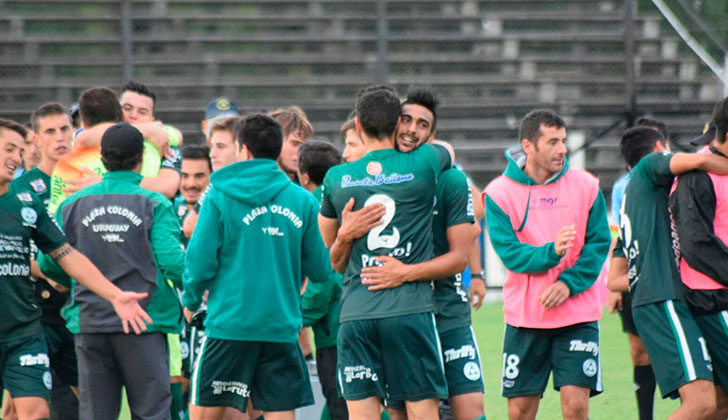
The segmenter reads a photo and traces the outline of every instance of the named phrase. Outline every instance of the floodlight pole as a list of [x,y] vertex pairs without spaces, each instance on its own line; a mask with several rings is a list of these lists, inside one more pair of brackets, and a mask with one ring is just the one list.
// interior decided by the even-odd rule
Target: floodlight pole
[[378,83],[385,84],[389,84],[389,72],[388,49],[389,36],[387,16],[387,0],[377,0],[376,10],[377,14],[377,75]]
[[634,20],[635,4],[634,0],[625,0],[624,36],[625,72],[625,82],[626,108],[627,126],[632,127],[636,118],[637,107],[636,103],[635,74],[634,56],[635,46],[635,25]]

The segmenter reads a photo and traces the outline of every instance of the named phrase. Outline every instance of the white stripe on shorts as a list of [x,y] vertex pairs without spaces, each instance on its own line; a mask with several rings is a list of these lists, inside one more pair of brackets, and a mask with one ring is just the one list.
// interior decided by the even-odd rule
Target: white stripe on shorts
[[442,348],[440,340],[438,331],[436,327],[436,323],[434,313],[431,313],[432,330],[436,339],[437,347],[437,353],[441,368],[442,369],[443,377],[445,376],[444,360],[442,356]]
[[200,348],[200,354],[196,359],[194,364],[193,373],[191,380],[190,399],[190,404],[198,405],[198,386],[199,376],[201,368],[201,360],[203,359],[204,353],[206,349],[207,336],[204,336]]
[[682,353],[686,369],[687,369],[688,381],[692,381],[697,379],[695,368],[685,333],[679,318],[675,310],[673,300],[669,300],[665,302],[667,310],[677,334],[679,343]]
[[481,381],[484,385],[484,376],[481,359],[480,356],[480,351],[478,346],[477,341],[472,324],[471,324],[470,328],[472,340],[474,344],[477,354],[477,359],[478,367],[480,368],[481,372]]

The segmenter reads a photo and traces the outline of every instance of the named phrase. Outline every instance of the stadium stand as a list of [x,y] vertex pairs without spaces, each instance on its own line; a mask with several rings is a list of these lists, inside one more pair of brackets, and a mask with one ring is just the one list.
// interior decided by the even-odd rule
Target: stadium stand
[[[503,169],[503,148],[515,142],[517,120],[535,106],[549,107],[566,117],[570,130],[583,130],[588,140],[625,116],[625,89],[624,2],[620,0],[392,0],[386,2],[388,81],[403,93],[411,82],[436,85],[444,98],[437,133],[454,144],[460,160],[480,185],[484,185]],[[378,34],[376,2],[360,0],[209,0],[131,0],[135,78],[153,87],[159,98],[157,116],[183,130],[186,141],[201,141],[198,125],[206,101],[221,94],[235,99],[243,112],[296,104],[306,111],[319,134],[338,141],[338,128],[353,107],[354,94],[362,86],[378,81]],[[51,0],[0,0],[0,116],[24,121],[39,103],[55,100],[71,105],[83,89],[95,85],[117,87],[122,85],[121,2],[108,0],[55,1]],[[722,92],[719,82],[686,48],[654,8],[644,8],[637,11],[635,61],[638,111],[665,120],[678,143],[699,131]],[[587,167],[600,176],[606,189],[624,168],[617,155],[619,128],[587,147]]]

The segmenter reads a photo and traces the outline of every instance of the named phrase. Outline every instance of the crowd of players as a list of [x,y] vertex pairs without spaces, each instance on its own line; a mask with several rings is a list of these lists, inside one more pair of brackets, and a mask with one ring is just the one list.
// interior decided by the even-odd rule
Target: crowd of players
[[[294,419],[294,409],[314,403],[307,361],[313,358],[308,327],[313,331],[316,366],[330,419],[433,419],[443,415],[460,420],[485,419],[482,369],[470,311],[481,306],[485,293],[478,238],[483,216],[492,245],[505,266],[502,389],[510,419],[534,419],[551,373],[565,419],[588,419],[590,397],[603,392],[598,323],[604,301],[602,274],[611,251],[609,308],[620,311],[630,340],[640,420],[651,419],[655,382],[664,397],[681,397],[682,404],[670,419],[727,419],[728,401],[723,387],[728,373],[727,223],[718,216],[728,204],[728,117],[727,100],[716,105],[705,147],[695,154],[670,153],[665,124],[645,118],[621,137],[620,151],[631,171],[613,195],[612,208],[619,202],[617,245],[611,239],[606,203],[595,176],[568,166],[565,121],[551,110],[535,110],[523,117],[519,129],[520,143],[507,151],[508,167],[480,193],[458,166],[451,145],[436,139],[438,97],[429,87],[412,87],[402,100],[390,86],[377,85],[361,89],[349,120],[342,125],[343,152],[329,141],[312,139],[315,129],[298,106],[240,116],[233,100],[218,97],[208,104],[201,127],[207,144],[183,144],[181,131],[154,118],[156,95],[145,85],[130,81],[118,96],[108,88],[86,89],[70,111],[55,102],[38,107],[27,126],[0,119],[0,267],[4,299],[0,311],[0,382],[5,390],[3,419],[116,419],[124,387],[133,419]],[[469,289],[462,280],[465,268],[470,267]]]

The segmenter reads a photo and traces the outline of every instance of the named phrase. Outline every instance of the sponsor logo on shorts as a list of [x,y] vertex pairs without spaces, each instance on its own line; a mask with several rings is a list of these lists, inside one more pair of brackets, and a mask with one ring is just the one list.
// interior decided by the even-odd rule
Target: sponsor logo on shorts
[[48,371],[46,371],[43,376],[43,382],[46,388],[50,390],[52,387],[52,376],[50,372]]
[[475,350],[474,346],[470,345],[465,345],[457,349],[449,349],[444,351],[445,361],[447,363],[462,358],[475,359]]
[[575,351],[592,353],[596,357],[599,353],[599,344],[593,341],[584,342],[580,340],[570,340],[570,346],[569,351]]
[[23,207],[21,211],[21,216],[26,223],[32,225],[34,225],[37,220],[38,216],[36,211],[32,208],[27,207]]
[[181,342],[180,345],[181,358],[186,359],[189,355],[189,344],[186,342]]
[[515,381],[511,380],[503,380],[503,382],[502,383],[504,388],[511,388],[515,385]]
[[463,372],[466,378],[472,381],[480,380],[481,376],[481,372],[480,368],[476,362],[470,362],[466,363],[464,367]]
[[359,365],[361,366],[345,366],[343,371],[346,383],[351,383],[355,379],[362,380],[369,379],[375,382],[378,381],[378,377],[376,373],[372,371],[372,369],[365,366]]
[[49,367],[49,359],[47,355],[43,353],[39,353],[36,355],[26,354],[19,357],[20,366],[43,366],[47,368]]
[[592,377],[595,376],[598,370],[597,364],[595,360],[593,359],[587,359],[583,364],[583,370],[584,374],[588,377]]
[[235,381],[213,381],[211,385],[214,395],[220,395],[225,392],[236,394],[245,398],[250,397],[250,391],[247,384]]

